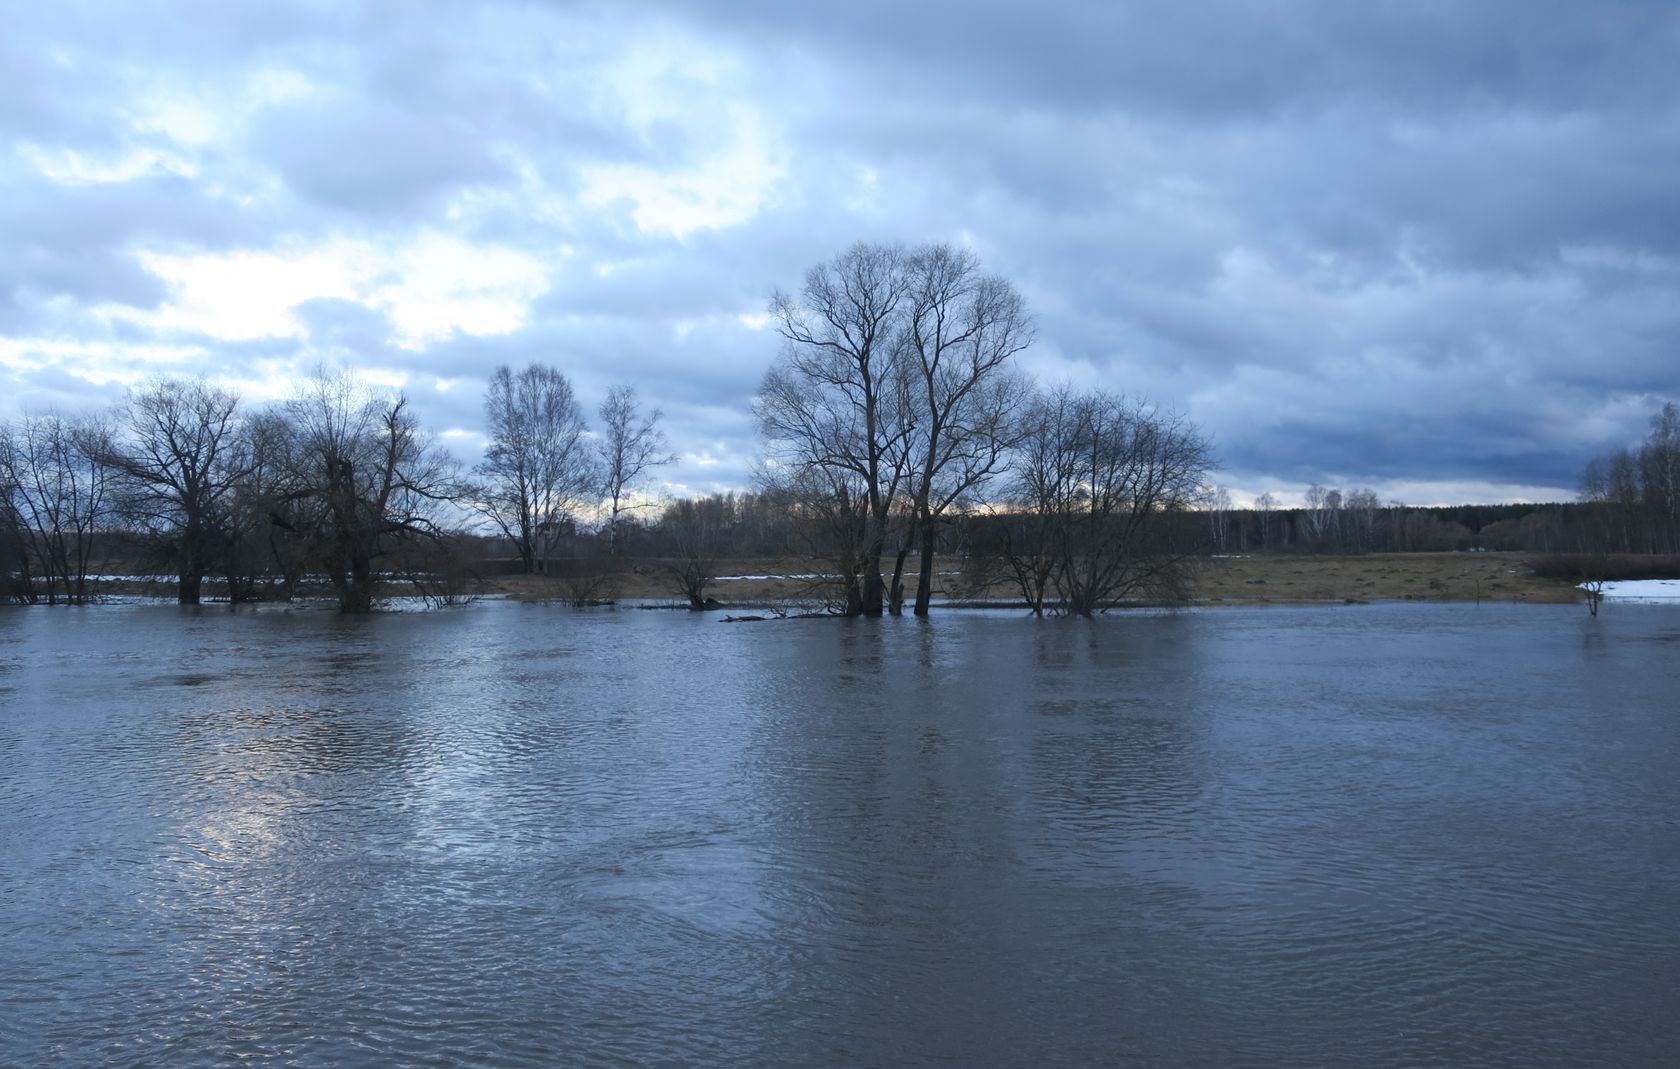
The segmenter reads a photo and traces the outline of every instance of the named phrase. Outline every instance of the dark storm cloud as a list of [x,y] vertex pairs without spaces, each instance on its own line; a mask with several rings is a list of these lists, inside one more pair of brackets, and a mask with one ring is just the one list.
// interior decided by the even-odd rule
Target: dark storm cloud
[[1674,85],[1671,64],[1676,18],[1673,6],[1660,1],[1538,7],[1511,0],[1462,5],[1385,3],[1350,5],[1334,0],[1292,0],[1263,4],[1226,0],[1174,5],[1081,0],[1052,0],[1027,6],[1007,0],[978,0],[955,12],[943,4],[906,5],[887,0],[791,7],[766,0],[665,4],[674,15],[712,26],[727,26],[765,52],[789,42],[817,55],[846,55],[853,78],[876,77],[914,86],[958,87],[982,98],[1053,109],[1157,111],[1178,119],[1237,119],[1336,102],[1384,101],[1414,111],[1437,110],[1485,100],[1557,109],[1652,99],[1651,92]]
[[[179,349],[175,364],[246,379],[344,361],[407,380],[418,410],[470,451],[484,379],[495,365],[550,361],[566,370],[591,409],[613,382],[636,382],[688,457],[673,478],[689,486],[744,484],[753,454],[749,397],[779,343],[760,318],[772,289],[796,290],[806,269],[856,240],[965,243],[1027,294],[1039,328],[1025,365],[1040,376],[1151,396],[1203,423],[1240,492],[1320,481],[1569,489],[1586,456],[1639,435],[1658,398],[1680,393],[1680,115],[1680,11],[1667,3],[1422,5],[1215,1],[1171,6],[1100,2],[797,5],[711,0],[678,4],[179,4],[144,13],[107,3],[37,5],[17,13],[0,45],[11,92],[0,96],[0,243],[0,367],[19,396],[51,390],[41,360],[120,362],[125,348]],[[276,333],[254,338],[229,326],[233,308]],[[286,263],[321,273],[318,293]]]

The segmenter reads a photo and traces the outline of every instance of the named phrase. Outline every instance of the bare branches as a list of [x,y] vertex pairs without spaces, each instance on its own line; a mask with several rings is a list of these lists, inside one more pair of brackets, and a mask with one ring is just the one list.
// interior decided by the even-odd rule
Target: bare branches
[[1208,447],[1195,428],[1176,415],[1102,392],[1076,394],[1064,387],[1039,400],[1031,415],[1015,474],[1015,499],[1020,510],[1007,529],[1006,559],[1024,599],[1037,614],[1056,607],[1070,613],[1089,616],[1119,599],[1140,595],[1166,600],[1182,600],[1187,594],[1190,553],[1175,543],[1164,519],[1193,507],[1210,465]]
[[766,375],[753,407],[773,461],[789,473],[789,483],[800,486],[842,486],[855,493],[841,512],[858,516],[862,529],[844,541],[849,555],[855,542],[857,561],[844,561],[848,584],[847,603],[866,615],[882,613],[883,589],[880,562],[895,503],[911,471],[910,443],[915,430],[913,384],[903,332],[902,311],[911,287],[904,253],[895,247],[856,244],[832,261],[810,270],[799,301],[778,292],[770,306],[786,344],[781,357]]
[[178,578],[177,598],[183,604],[198,604],[203,578],[228,546],[228,505],[238,484],[246,475],[250,454],[236,448],[240,430],[238,396],[201,379],[183,380],[159,379],[131,391],[117,412],[127,435],[113,445],[108,460],[120,475],[119,508],[126,518],[167,541],[172,551]]
[[931,592],[936,523],[1000,469],[1014,440],[1016,417],[1028,392],[1022,380],[1008,374],[1007,362],[1031,341],[1032,330],[1020,296],[1005,280],[981,274],[977,259],[967,251],[939,244],[914,250],[858,244],[809,273],[799,300],[777,293],[770,306],[787,346],[761,386],[754,408],[773,459],[785,467],[818,473],[801,484],[856,480],[857,499],[864,507],[857,590],[847,599],[867,615],[882,612],[880,561],[890,535],[899,543],[890,603],[898,611],[903,558],[919,533],[922,577],[915,611],[924,613]]
[[349,372],[329,373],[322,371],[284,406],[285,424],[273,428],[281,437],[275,444],[287,456],[288,513],[274,518],[302,538],[338,593],[341,612],[367,612],[374,606],[380,585],[375,563],[402,545],[436,538],[445,532],[440,509],[460,495],[453,458],[435,447],[413,417],[405,398],[377,393]]
[[1595,506],[1596,521],[1586,533],[1584,549],[1595,552],[1670,552],[1680,546],[1680,407],[1670,400],[1650,420],[1651,432],[1639,446],[1619,449],[1590,461],[1582,477],[1581,497]]
[[89,596],[87,583],[95,535],[110,519],[114,473],[108,461],[111,450],[111,432],[106,421],[95,417],[72,418],[51,413],[25,416],[14,424],[0,424],[0,521],[12,559],[8,564],[14,596],[29,600],[81,602]]
[[656,408],[644,414],[640,410],[634,387],[627,385],[613,386],[599,412],[603,429],[598,445],[601,494],[607,506],[611,554],[617,556],[620,551],[620,516],[639,506],[628,501],[627,494],[633,492],[654,468],[675,462],[679,458],[670,451],[663,431],[658,427],[663,412]]
[[595,457],[587,446],[583,416],[568,378],[555,368],[533,363],[516,375],[503,365],[493,373],[485,401],[490,441],[484,460],[474,469],[481,481],[472,505],[513,542],[528,572],[542,571],[567,522],[588,502],[597,484]]
[[938,523],[952,507],[983,486],[1003,465],[1017,438],[1020,414],[1031,391],[1025,380],[1008,372],[1008,361],[1032,342],[1033,332],[1022,298],[1004,278],[981,275],[978,259],[971,253],[944,244],[921,248],[907,263],[911,283],[903,337],[915,356],[918,414],[914,445],[913,519],[921,540],[921,570],[914,612],[924,616],[932,593]]

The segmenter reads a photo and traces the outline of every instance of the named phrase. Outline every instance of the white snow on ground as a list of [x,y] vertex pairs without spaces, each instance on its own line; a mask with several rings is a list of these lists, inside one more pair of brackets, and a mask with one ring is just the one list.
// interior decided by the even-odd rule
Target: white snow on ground
[[1637,602],[1680,602],[1680,579],[1649,579],[1606,582],[1603,587],[1603,595],[1606,600]]
[[[798,573],[794,574],[759,574],[723,575],[714,577],[714,581],[762,580],[837,580],[843,577],[837,574],[811,573]],[[938,576],[950,576],[961,575],[959,571],[935,571]],[[906,574],[916,574],[912,571]]]
[[762,575],[725,575],[715,577],[715,581],[760,580],[838,580],[841,576],[812,573],[803,573],[799,574],[777,575],[766,574]]

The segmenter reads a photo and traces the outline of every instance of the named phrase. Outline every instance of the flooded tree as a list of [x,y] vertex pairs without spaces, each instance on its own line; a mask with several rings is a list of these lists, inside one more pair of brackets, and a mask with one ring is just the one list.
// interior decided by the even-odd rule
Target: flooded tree
[[634,387],[627,385],[613,386],[599,410],[603,430],[597,441],[597,466],[601,479],[601,496],[606,506],[610,551],[614,557],[620,554],[620,521],[623,514],[635,508],[628,498],[655,468],[677,461],[659,424],[663,413],[656,408],[644,413],[640,407]]
[[460,494],[453,457],[436,447],[418,426],[404,397],[375,391],[349,372],[320,372],[284,408],[286,437],[277,445],[285,450],[291,491],[287,494],[288,514],[277,514],[273,521],[294,531],[308,547],[311,559],[324,570],[338,596],[341,612],[364,613],[374,608],[382,577],[377,569],[379,562],[414,542],[436,540],[447,534],[442,508]]
[[474,469],[478,480],[472,505],[513,543],[527,573],[545,572],[550,553],[579,510],[588,503],[598,484],[596,458],[585,437],[586,425],[569,379],[556,368],[533,363],[515,375],[506,365],[493,372],[485,401],[490,443],[483,461]]
[[240,473],[226,506],[223,533],[226,541],[221,558],[221,569],[231,601],[255,601],[275,597],[287,599],[296,593],[311,564],[309,549],[288,517],[309,514],[298,495],[301,480],[293,473],[291,425],[283,409],[257,410],[242,420],[233,445],[237,457],[231,463]]
[[716,607],[716,603],[707,598],[707,591],[717,575],[716,558],[720,534],[715,519],[700,501],[680,500],[672,504],[661,518],[661,527],[672,540],[673,557],[667,567],[676,592],[683,597],[690,609],[698,611]]
[[[856,549],[841,555],[841,573],[857,586],[847,594],[847,608],[869,616],[902,609],[906,557],[920,551],[915,613],[928,612],[940,524],[1003,468],[1029,387],[1010,371],[1010,360],[1031,342],[1032,330],[1021,297],[1005,279],[983,273],[974,254],[946,244],[915,248],[859,244],[809,272],[799,298],[778,294],[770,305],[786,346],[764,381],[754,407],[773,458],[798,486],[821,489],[829,500],[811,505],[837,519],[858,521]],[[891,584],[882,579],[882,559],[892,550]]]
[[114,472],[108,461],[111,450],[111,430],[104,419],[92,416],[75,418],[49,413],[26,416],[12,424],[0,424],[0,490],[4,490],[5,541],[12,544],[14,573],[7,584],[20,600],[79,603],[89,597],[88,578],[96,535],[110,523]]
[[885,589],[880,567],[889,528],[910,475],[911,440],[916,428],[915,380],[901,313],[912,288],[904,253],[897,247],[859,244],[809,272],[799,296],[777,293],[769,306],[784,341],[783,352],[765,376],[753,406],[770,457],[786,486],[840,496],[840,514],[858,525],[846,538],[844,570],[846,612],[878,616],[883,613]]
[[254,455],[239,448],[238,396],[202,380],[159,379],[131,391],[116,412],[124,433],[114,441],[107,460],[120,476],[117,501],[124,517],[167,547],[177,575],[177,600],[183,604],[198,604],[204,576],[219,566],[230,544],[233,495]]
[[950,510],[981,489],[1003,465],[1018,437],[1019,416],[1031,392],[1026,380],[1010,372],[1011,359],[1032,342],[1033,333],[1022,298],[1007,280],[982,273],[977,256],[946,244],[919,248],[904,264],[910,282],[904,308],[903,336],[915,389],[916,418],[909,440],[912,447],[911,509],[921,559],[914,614],[926,615],[933,588],[938,526]]
[[1143,401],[1130,400],[1100,391],[1077,393],[1063,387],[1037,401],[1015,467],[1015,514],[1008,529],[1006,558],[1025,601],[1038,615],[1050,608],[1088,617],[1121,599],[1140,596],[1173,601],[1186,599],[1196,549],[1173,521],[1194,507],[1211,465],[1208,445],[1192,425]]

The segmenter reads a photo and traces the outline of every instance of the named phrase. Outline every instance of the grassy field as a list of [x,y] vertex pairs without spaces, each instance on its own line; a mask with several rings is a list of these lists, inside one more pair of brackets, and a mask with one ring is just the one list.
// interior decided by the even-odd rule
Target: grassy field
[[[1195,603],[1208,605],[1264,603],[1406,601],[1498,601],[1552,603],[1576,601],[1579,595],[1570,581],[1533,575],[1526,555],[1498,553],[1420,553],[1358,556],[1251,556],[1212,559],[1203,564],[1196,581]],[[726,604],[819,598],[824,564],[808,559],[723,561],[708,594]],[[663,564],[644,560],[586,592],[597,598],[677,599],[677,589]],[[486,581],[488,590],[528,599],[569,599],[578,581],[538,576],[508,576]],[[1015,595],[1007,586],[995,584],[979,592],[967,589],[960,575],[942,571],[935,598],[975,598],[1005,602]]]
[[1530,568],[1525,555],[1496,553],[1419,553],[1415,554],[1383,554],[1353,557],[1279,556],[1215,559],[1204,570],[1197,584],[1197,599],[1207,603],[1433,600],[1465,602],[1484,601],[1572,602],[1580,596],[1570,581],[1537,577]]

